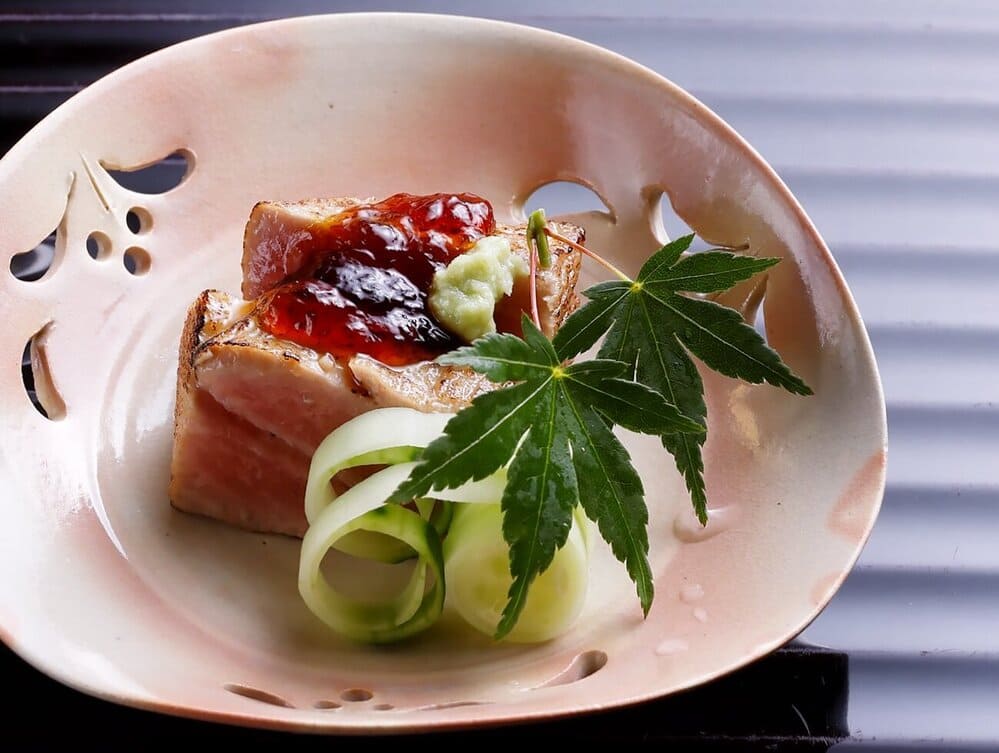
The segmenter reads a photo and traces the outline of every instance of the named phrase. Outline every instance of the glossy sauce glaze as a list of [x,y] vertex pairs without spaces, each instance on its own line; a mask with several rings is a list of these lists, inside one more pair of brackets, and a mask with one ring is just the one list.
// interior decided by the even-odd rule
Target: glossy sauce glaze
[[313,228],[313,259],[298,276],[264,295],[256,311],[260,326],[274,335],[341,358],[363,353],[391,365],[403,365],[431,359],[463,344],[438,324],[428,309],[428,297],[434,274],[496,228],[491,204],[474,194],[441,194],[424,195],[396,194],[380,202],[354,207]]

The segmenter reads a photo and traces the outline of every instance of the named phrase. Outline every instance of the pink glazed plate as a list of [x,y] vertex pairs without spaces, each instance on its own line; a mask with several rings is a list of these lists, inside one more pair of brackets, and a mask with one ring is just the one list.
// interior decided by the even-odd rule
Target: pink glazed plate
[[[662,696],[713,679],[773,650],[800,632],[827,603],[854,563],[875,519],[883,492],[886,436],[884,402],[870,344],[850,293],[814,226],[772,169],[718,117],[668,80],[608,51],[553,33],[496,22],[437,16],[360,14],[291,19],[214,34],[155,53],[97,82],[46,118],[0,161],[0,247],[8,260],[57,231],[55,261],[42,279],[28,283],[0,274],[0,396],[0,471],[4,516],[0,532],[0,636],[34,666],[73,687],[106,699],[163,712],[248,725],[337,733],[419,731],[548,718],[598,710]],[[241,234],[251,206],[260,199],[469,190],[489,198],[501,218],[523,220],[523,203],[538,187],[556,180],[579,182],[600,195],[608,211],[577,214],[591,245],[631,272],[664,238],[659,206],[664,192],[680,218],[711,244],[748,245],[752,254],[784,257],[762,286],[737,289],[725,299],[755,321],[761,299],[768,340],[817,393],[809,399],[706,374],[710,421],[705,457],[712,520],[704,530],[695,525],[683,484],[657,441],[627,439],[649,492],[657,599],[645,621],[623,569],[598,547],[585,612],[571,633],[541,646],[494,645],[448,620],[414,641],[385,649],[355,645],[332,636],[306,609],[295,590],[299,541],[243,532],[172,510],[167,499],[177,347],[186,308],[205,287],[239,290]],[[118,184],[111,173],[138,169],[177,152],[189,163],[184,181],[163,195],[138,194]],[[43,416],[30,403],[20,371],[22,353],[29,342]]]

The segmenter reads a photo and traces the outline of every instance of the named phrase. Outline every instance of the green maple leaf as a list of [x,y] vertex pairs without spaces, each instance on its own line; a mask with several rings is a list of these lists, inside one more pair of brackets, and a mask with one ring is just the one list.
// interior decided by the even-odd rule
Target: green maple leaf
[[[655,593],[648,561],[648,516],[642,483],[626,450],[612,431],[615,426],[660,437],[685,479],[698,519],[707,521],[702,452],[707,423],[702,381],[690,353],[720,373],[754,383],[766,382],[805,396],[812,392],[735,310],[686,294],[722,291],[765,270],[777,262],[718,250],[682,257],[694,236],[687,236],[664,246],[647,261],[635,281],[603,262],[623,279],[599,284],[584,292],[590,301],[568,319],[551,342],[525,316],[522,339],[512,335],[490,335],[438,359],[442,363],[468,367],[507,387],[480,396],[448,422],[443,435],[426,448],[419,464],[389,500],[395,502],[426,496],[434,489],[454,488],[507,466],[508,481],[502,499],[504,537],[509,546],[512,582],[496,636],[500,639],[515,626],[533,580],[549,566],[570,532],[573,508],[580,503],[634,581],[643,610],[647,613]],[[535,213],[527,231],[542,256],[547,231],[542,214]],[[568,361],[603,339],[597,359],[566,365]]]
[[[688,350],[717,372],[752,383],[765,382],[804,396],[812,393],[809,387],[782,362],[778,354],[733,310],[707,300],[688,297],[681,294],[719,292],[776,264],[778,259],[758,258],[717,250],[682,257],[694,237],[690,234],[669,243],[647,260],[636,280],[611,281],[596,285],[583,292],[590,300],[564,323],[552,342],[560,359],[570,359],[592,346],[606,333],[598,358],[628,363],[636,381],[650,387],[694,422],[707,426],[702,381]],[[708,520],[701,449],[707,434],[666,432],[661,433],[663,444],[672,455],[690,493],[695,512],[702,524]]]
[[525,316],[522,339],[508,334],[493,334],[437,359],[442,363],[469,367],[500,383],[513,381],[518,383],[480,396],[448,422],[443,435],[425,449],[420,463],[389,501],[399,502],[428,495],[432,489],[455,488],[468,481],[481,479],[508,463],[508,481],[501,501],[504,537],[510,548],[510,568],[513,578],[496,637],[501,638],[512,629],[523,609],[531,582],[550,565],[557,550],[566,542],[572,523],[572,509],[580,502],[633,580],[643,609],[647,613],[653,598],[653,581],[648,559],[647,510],[641,481],[626,450],[610,429],[614,423],[637,432],[671,436],[702,433],[704,428],[647,386],[624,377],[631,369],[627,362],[611,359],[597,359],[566,366],[551,342]]

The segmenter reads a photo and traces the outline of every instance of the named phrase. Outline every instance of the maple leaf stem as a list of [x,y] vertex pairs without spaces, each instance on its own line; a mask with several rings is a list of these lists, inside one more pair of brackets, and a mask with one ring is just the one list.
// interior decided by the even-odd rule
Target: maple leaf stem
[[529,283],[532,321],[540,331],[542,328],[540,320],[537,293],[537,279],[538,251],[536,242],[529,236],[527,240],[530,270]]
[[620,279],[627,282],[632,282],[632,279],[611,263],[598,254],[582,245],[577,243],[546,227],[544,229],[545,234],[554,240],[565,244],[597,262]]

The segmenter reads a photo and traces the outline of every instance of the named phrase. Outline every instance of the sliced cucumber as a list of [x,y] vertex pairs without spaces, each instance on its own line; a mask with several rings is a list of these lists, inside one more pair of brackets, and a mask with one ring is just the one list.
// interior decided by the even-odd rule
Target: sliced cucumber
[[[505,469],[455,489],[432,490],[430,498],[415,500],[415,510],[384,502],[410,474],[424,448],[441,434],[450,415],[421,413],[405,407],[371,411],[341,426],[320,445],[313,458],[305,499],[309,528],[302,542],[298,589],[309,608],[332,629],[354,640],[376,643],[394,642],[426,629],[441,615],[445,596],[445,576],[452,580],[455,608],[470,624],[491,636],[495,633],[511,581],[499,503],[507,481]],[[566,545],[557,553],[551,566],[533,582],[523,613],[507,640],[529,642],[548,640],[567,630],[581,610],[587,587],[587,521],[578,507]],[[374,603],[347,597],[331,586],[321,571],[322,560],[332,548],[367,559],[394,563],[417,556],[417,564],[405,587],[392,598]],[[329,483],[337,473],[352,466],[388,464],[338,497]]]
[[[422,631],[434,623],[442,611],[445,593],[445,585],[440,538],[433,526],[418,513],[398,505],[385,505],[384,501],[408,476],[415,464],[405,463],[386,468],[354,486],[319,514],[303,538],[299,575],[299,591],[311,611],[340,634],[355,640],[374,643],[393,642]],[[327,552],[343,537],[356,531],[376,532],[400,541],[417,552],[417,565],[406,587],[394,598],[382,603],[369,603],[347,597],[335,590],[322,574],[321,564]]]
[[337,473],[348,468],[366,465],[405,463],[415,460],[426,446],[440,435],[451,415],[423,413],[409,408],[384,408],[365,413],[347,422],[333,432],[320,444],[312,458],[305,499],[306,518],[310,523],[337,497],[330,482]]
[[[469,624],[489,636],[494,635],[504,607],[512,580],[509,570],[509,548],[502,535],[502,513],[499,503],[476,505],[457,505],[449,532],[443,548],[450,603]],[[588,578],[588,552],[584,532],[585,521],[574,515],[574,523],[565,545],[557,552],[549,568],[533,582],[523,611],[516,625],[505,639],[514,642],[537,642],[549,640],[565,632],[579,615],[585,600]]]
[[[416,460],[428,444],[439,436],[451,416],[447,414],[429,414],[406,408],[385,408],[368,412],[349,421],[330,434],[320,445],[313,456],[308,479],[305,500],[306,517],[310,524],[338,497],[330,482],[336,474],[349,468],[367,465],[392,465]],[[337,541],[335,549],[346,554],[387,563],[396,563],[415,557],[416,553],[403,542],[369,531],[359,530]],[[501,498],[506,476],[501,472],[481,481],[463,486],[462,502],[493,501]],[[446,506],[439,505],[440,513],[430,518],[441,537],[446,532],[451,513]],[[447,490],[433,495],[442,501],[454,499],[454,490]]]
[[[338,541],[335,546],[338,551],[353,556],[394,565],[417,557],[417,552],[404,542],[381,533],[365,530],[356,530]],[[453,514],[454,503],[442,500],[424,499],[417,501],[416,506],[420,515],[430,523],[442,541],[447,533]]]

